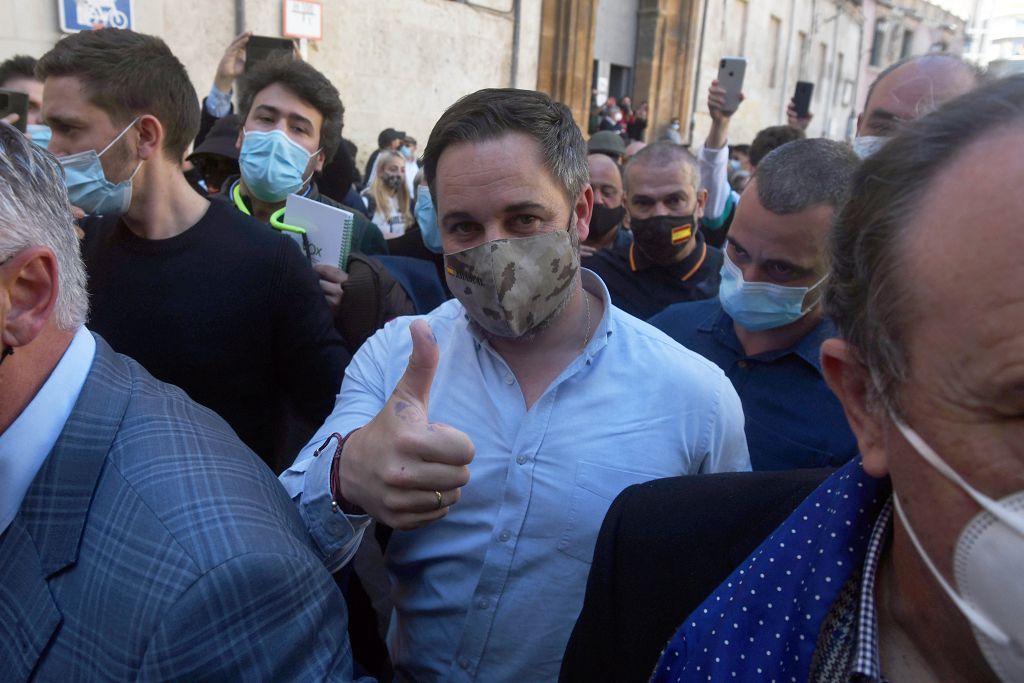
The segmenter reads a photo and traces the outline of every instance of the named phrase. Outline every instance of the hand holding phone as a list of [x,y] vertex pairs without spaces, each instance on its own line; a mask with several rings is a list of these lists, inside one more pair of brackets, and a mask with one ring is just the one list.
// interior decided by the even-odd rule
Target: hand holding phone
[[245,70],[248,71],[262,61],[271,57],[278,57],[285,55],[294,60],[295,56],[294,43],[291,39],[251,35],[245,44]]
[[722,113],[731,114],[737,110],[741,101],[741,96],[746,66],[746,59],[739,57],[725,57],[720,60],[717,83],[725,92],[724,100],[721,109]]
[[23,92],[5,89],[0,89],[0,119],[4,120],[10,123],[22,133],[26,132],[27,117],[28,109],[28,95]]
[[810,104],[814,88],[814,83],[803,81],[797,81],[793,101],[796,117],[802,119],[808,118]]

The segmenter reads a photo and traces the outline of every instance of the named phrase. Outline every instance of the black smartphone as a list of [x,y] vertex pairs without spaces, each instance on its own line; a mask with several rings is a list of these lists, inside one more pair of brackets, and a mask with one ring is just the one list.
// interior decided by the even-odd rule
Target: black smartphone
[[250,37],[246,45],[246,56],[245,69],[248,70],[267,58],[274,56],[287,55],[288,59],[294,57],[294,44],[292,39],[261,36],[254,35]]
[[13,125],[22,133],[26,132],[28,105],[28,95],[23,92],[5,89],[0,89],[0,120],[11,114],[17,114],[18,118]]
[[797,117],[802,119],[808,117],[810,104],[814,88],[813,82],[797,81],[795,89],[794,100]]

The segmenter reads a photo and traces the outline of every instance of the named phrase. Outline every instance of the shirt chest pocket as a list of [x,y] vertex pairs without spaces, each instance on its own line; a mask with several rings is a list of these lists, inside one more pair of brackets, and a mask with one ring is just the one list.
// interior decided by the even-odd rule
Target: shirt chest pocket
[[587,563],[591,563],[598,533],[605,516],[614,498],[623,490],[629,486],[658,478],[662,475],[620,469],[586,462],[579,462],[569,504],[565,528],[556,547],[565,554]]

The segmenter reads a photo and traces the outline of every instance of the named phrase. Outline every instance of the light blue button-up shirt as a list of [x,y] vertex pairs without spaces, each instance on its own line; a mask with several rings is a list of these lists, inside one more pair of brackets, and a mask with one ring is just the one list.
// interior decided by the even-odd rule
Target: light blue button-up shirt
[[95,355],[96,343],[92,335],[84,326],[77,331],[65,353],[36,395],[15,420],[0,436],[0,536],[6,530],[16,515],[31,483],[57,441],[73,409],[87,377]]
[[[420,530],[394,532],[386,551],[396,611],[388,641],[399,678],[420,681],[555,681],[565,647],[580,609],[598,531],[611,501],[624,487],[660,477],[750,469],[741,404],[731,384],[716,365],[685,349],[652,327],[612,307],[606,287],[592,272],[583,270],[585,289],[603,298],[606,311],[586,349],[552,383],[529,411],[514,373],[467,318],[463,305],[453,299],[426,316],[440,347],[440,361],[431,391],[429,419],[456,427],[470,436],[476,448],[470,481],[446,517]],[[409,326],[414,317],[395,319],[364,344],[350,364],[334,411],[282,480],[302,506],[300,486],[323,495],[327,477],[316,481],[310,466],[327,471],[311,454],[332,432],[344,434],[369,422],[383,407],[404,372],[412,349]],[[321,529],[339,521],[316,522],[307,508],[306,522]],[[352,541],[339,536],[339,547]]]

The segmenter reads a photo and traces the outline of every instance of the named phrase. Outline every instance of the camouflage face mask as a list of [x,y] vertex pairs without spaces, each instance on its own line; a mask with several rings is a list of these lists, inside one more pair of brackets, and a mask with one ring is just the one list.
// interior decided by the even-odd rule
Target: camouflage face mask
[[562,309],[572,292],[571,286],[579,269],[578,235],[574,226],[570,228],[523,238],[494,240],[463,251],[445,255],[446,279],[450,290],[465,307],[470,318],[491,334],[507,338],[518,338],[538,329]]

